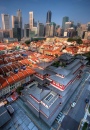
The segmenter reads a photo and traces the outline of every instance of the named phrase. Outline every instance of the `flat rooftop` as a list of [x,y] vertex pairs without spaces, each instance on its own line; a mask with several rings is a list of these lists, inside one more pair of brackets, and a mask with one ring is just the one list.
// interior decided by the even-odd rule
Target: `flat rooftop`
[[0,109],[0,128],[2,126],[11,119],[10,115],[9,114],[4,106],[1,106]]

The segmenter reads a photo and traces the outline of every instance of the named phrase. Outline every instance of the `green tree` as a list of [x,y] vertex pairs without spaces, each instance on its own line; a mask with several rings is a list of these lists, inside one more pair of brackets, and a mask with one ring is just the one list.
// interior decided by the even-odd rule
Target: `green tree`
[[21,86],[22,87],[18,87],[16,90],[17,93],[20,94],[21,94],[21,90],[25,89]]
[[81,39],[76,39],[76,41],[78,44],[82,44],[83,43]]
[[90,62],[90,52],[89,52],[82,55],[86,56],[88,61]]
[[83,127],[82,130],[87,130],[88,124],[89,123],[85,122]]
[[68,38],[67,41],[69,42],[71,42],[76,41],[72,38]]
[[68,38],[67,41],[70,42],[76,41],[78,45],[79,44],[82,44],[84,42],[80,39],[82,38]]
[[25,41],[26,44],[29,45],[30,44],[30,40]]

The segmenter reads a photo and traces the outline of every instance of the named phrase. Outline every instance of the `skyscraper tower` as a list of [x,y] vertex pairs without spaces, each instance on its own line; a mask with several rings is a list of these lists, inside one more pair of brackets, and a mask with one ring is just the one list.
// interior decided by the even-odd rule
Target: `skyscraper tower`
[[19,28],[19,20],[17,16],[13,16],[11,17],[12,19],[12,28]]
[[38,36],[44,36],[44,24],[43,23],[39,23],[39,20],[38,23]]
[[22,13],[20,9],[17,11],[17,15],[19,24],[19,28],[23,29],[22,28]]
[[34,12],[29,12],[29,26],[31,30],[32,30],[34,22],[33,13]]
[[52,12],[50,11],[47,12],[46,23],[51,23],[51,20]]
[[63,16],[62,25],[62,29],[65,29],[65,23],[69,21],[69,17],[65,16],[64,18]]
[[1,14],[2,20],[2,28],[3,30],[7,30],[10,29],[10,15],[6,14]]

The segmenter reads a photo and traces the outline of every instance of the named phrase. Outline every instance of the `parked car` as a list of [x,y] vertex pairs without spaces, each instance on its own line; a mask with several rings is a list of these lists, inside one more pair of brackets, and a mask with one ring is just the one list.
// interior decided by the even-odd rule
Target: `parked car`
[[71,107],[75,107],[76,103],[75,100],[72,104],[71,102]]

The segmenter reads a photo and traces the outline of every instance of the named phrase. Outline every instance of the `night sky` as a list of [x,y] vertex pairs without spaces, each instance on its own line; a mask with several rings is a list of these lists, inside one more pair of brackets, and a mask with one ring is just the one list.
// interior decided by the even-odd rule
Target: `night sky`
[[[56,22],[54,23],[61,25],[62,23],[62,18],[65,16],[69,16],[70,20],[74,21],[75,23],[80,22],[84,24],[85,23],[90,22],[90,0],[0,0],[0,14],[2,13],[6,13],[7,15],[7,13],[11,15],[16,15],[16,11],[19,9],[23,10],[22,11],[23,21],[23,23],[28,23],[29,21],[29,11],[33,11],[34,13],[34,17],[35,21],[39,21],[38,20],[43,23],[47,22],[46,21],[46,14],[48,10],[51,10],[52,14],[52,22]],[[0,18],[0,28],[1,26],[1,16]]]

